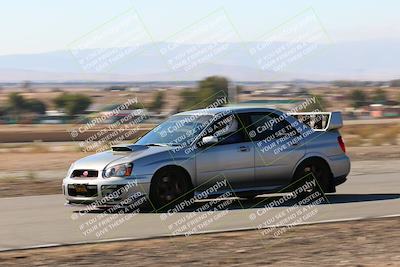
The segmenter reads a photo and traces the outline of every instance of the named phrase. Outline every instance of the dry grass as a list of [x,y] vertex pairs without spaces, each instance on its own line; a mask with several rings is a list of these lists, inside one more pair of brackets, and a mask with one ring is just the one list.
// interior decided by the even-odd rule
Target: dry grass
[[371,145],[375,146],[388,145],[397,145],[400,132],[400,125],[378,124],[374,125],[370,124],[371,125],[357,125],[345,126],[341,131],[345,139],[347,146],[366,146]]

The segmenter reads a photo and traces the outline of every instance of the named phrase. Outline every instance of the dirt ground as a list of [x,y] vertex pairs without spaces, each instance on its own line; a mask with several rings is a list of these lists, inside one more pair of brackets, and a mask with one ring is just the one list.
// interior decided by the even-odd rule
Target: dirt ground
[[5,197],[11,197],[30,196],[41,195],[58,194],[62,194],[61,183],[61,178],[51,180],[34,180],[20,179],[12,181],[8,180],[0,180],[0,198]]
[[78,245],[50,248],[34,249],[0,253],[1,266],[169,266],[317,266],[400,266],[400,217],[392,218],[301,226],[292,228],[287,232],[276,238],[263,238],[258,230],[179,237],[85,245]]
[[8,171],[8,172],[28,170],[33,172],[37,171],[50,170],[63,170],[67,171],[71,163],[72,163],[78,159],[90,155],[82,152],[56,152],[40,153],[30,152],[28,153],[18,152],[16,153],[0,153],[1,160],[0,163],[0,171]]

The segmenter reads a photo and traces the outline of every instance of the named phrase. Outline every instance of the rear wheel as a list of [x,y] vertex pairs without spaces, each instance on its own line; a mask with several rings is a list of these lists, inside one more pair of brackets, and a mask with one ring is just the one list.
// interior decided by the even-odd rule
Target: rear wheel
[[154,177],[151,183],[150,192],[150,199],[152,203],[156,208],[160,208],[169,206],[173,204],[178,204],[173,202],[184,195],[185,195],[182,200],[190,198],[193,194],[188,193],[192,187],[189,178],[184,172],[178,169],[172,168],[166,168],[157,172]]
[[319,189],[318,186],[319,185],[323,192],[327,193],[328,192],[335,192],[334,187],[331,183],[331,179],[332,175],[329,167],[325,161],[321,159],[311,159],[305,161],[299,165],[294,175],[293,181],[296,182],[303,179],[310,178],[315,178],[318,184],[316,188],[312,188],[311,190]]

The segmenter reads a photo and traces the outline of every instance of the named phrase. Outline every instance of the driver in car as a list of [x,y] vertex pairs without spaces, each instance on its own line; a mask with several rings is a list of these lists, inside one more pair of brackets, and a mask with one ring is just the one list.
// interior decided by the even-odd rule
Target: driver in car
[[218,138],[219,142],[219,144],[224,144],[239,143],[242,139],[241,133],[239,130],[239,123],[236,117],[232,115],[233,116],[227,117],[230,119],[222,121],[221,129],[217,130],[214,135]]

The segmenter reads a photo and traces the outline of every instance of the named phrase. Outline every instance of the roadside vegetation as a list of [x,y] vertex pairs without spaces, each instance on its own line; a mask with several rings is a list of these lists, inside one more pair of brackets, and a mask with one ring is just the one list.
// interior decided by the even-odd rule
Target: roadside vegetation
[[353,90],[348,96],[351,101],[354,108],[358,108],[367,106],[371,104],[385,104],[388,102],[388,98],[385,91],[381,88],[378,88],[373,91],[371,95],[367,95],[363,90],[359,89]]
[[155,95],[152,101],[148,107],[149,110],[157,112],[161,112],[162,109],[166,103],[165,102],[165,92],[161,91],[158,91]]
[[27,99],[23,96],[21,94],[14,92],[16,93],[10,93],[8,96],[7,102],[4,107],[2,111],[5,114],[7,114],[17,119],[21,116],[22,113],[28,113],[43,114],[45,113],[47,108],[45,104],[41,101],[37,99]]
[[68,93],[63,93],[54,99],[54,103],[56,108],[63,111],[68,115],[71,116],[79,114],[81,114],[90,106],[92,102],[91,98],[85,95],[77,93],[76,94]]
[[181,101],[178,109],[181,111],[192,109],[199,109],[204,108],[214,103],[219,99],[225,98],[227,101],[228,95],[228,89],[229,81],[225,77],[217,76],[211,76],[199,82],[197,88],[193,89],[187,89],[181,92]]

